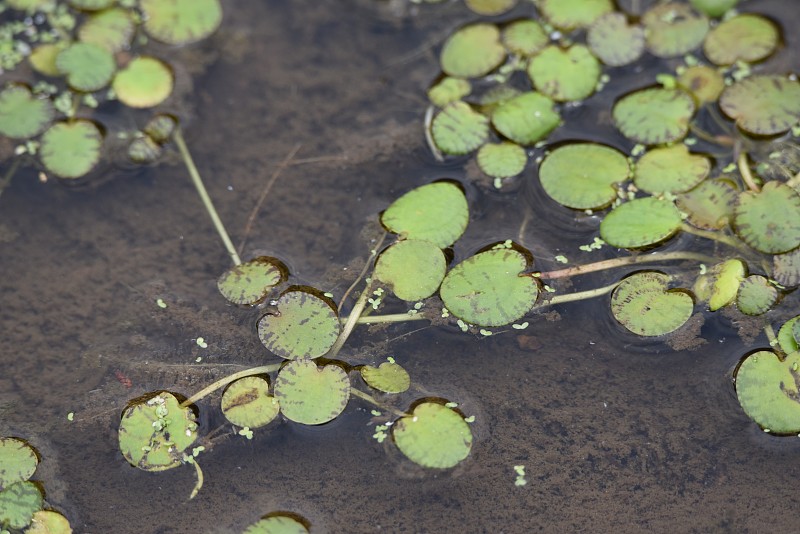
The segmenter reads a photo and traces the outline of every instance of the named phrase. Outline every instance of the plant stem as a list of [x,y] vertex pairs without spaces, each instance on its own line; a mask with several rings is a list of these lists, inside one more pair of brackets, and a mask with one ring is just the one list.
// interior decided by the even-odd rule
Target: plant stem
[[716,232],[707,231],[695,228],[685,223],[681,225],[681,230],[687,233],[719,242],[741,251],[746,252],[748,251],[742,247],[742,243],[733,237]]
[[553,279],[564,278],[587,273],[630,265],[665,261],[680,260],[688,260],[711,263],[718,260],[713,257],[699,253],[677,251],[675,252],[662,253],[644,256],[630,256],[610,259],[588,264],[557,270],[539,273],[538,278],[545,279]]
[[393,314],[370,316],[363,316],[358,318],[357,324],[375,324],[423,320],[427,318],[422,314],[397,313],[399,314]]
[[340,300],[337,311],[341,312],[342,307],[347,298],[355,287],[366,274],[370,267],[372,259],[376,256],[387,235],[385,230],[372,250],[370,250],[370,255],[366,262],[364,267],[357,277],[345,292]]
[[366,305],[368,297],[371,291],[372,284],[368,283],[357,300],[346,321],[339,336],[334,344],[325,356],[329,359],[333,359],[341,349],[357,323]]
[[756,183],[750,170],[747,155],[744,151],[739,154],[737,161],[738,168],[743,179],[743,180],[749,189],[755,192],[760,192],[760,187]]
[[548,306],[583,300],[593,298],[604,295],[610,292],[619,285],[619,281],[603,287],[585,291],[562,295],[556,295],[534,307],[534,310]]
[[5,174],[0,182],[0,196],[3,192],[10,183],[19,166],[22,157],[15,157],[12,162]]
[[251,368],[229,375],[209,385],[193,395],[181,403],[181,407],[185,408],[195,403],[216,390],[244,377],[260,374],[267,374],[279,370],[282,364],[279,363]]
[[239,266],[242,262],[220,218],[204,185],[184,140],[181,129],[178,125],[174,131],[173,138],[179,150],[196,189],[206,209],[234,264]]
[[358,397],[386,411],[390,412],[399,417],[404,417],[408,415],[407,413],[401,411],[389,406],[385,405],[370,395],[355,388],[351,388],[350,392],[354,396]]

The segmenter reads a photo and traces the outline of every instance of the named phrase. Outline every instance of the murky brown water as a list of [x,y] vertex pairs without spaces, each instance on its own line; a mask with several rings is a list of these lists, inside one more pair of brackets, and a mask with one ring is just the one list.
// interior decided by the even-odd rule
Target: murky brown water
[[[188,394],[229,370],[259,364],[268,356],[253,332],[253,316],[225,305],[214,282],[229,261],[181,165],[163,165],[138,172],[107,171],[110,180],[78,191],[39,182],[33,169],[21,170],[0,200],[0,434],[26,436],[45,458],[35,477],[46,487],[48,503],[66,514],[78,533],[151,533],[238,532],[267,512],[286,509],[307,517],[316,532],[736,532],[797,531],[799,441],[762,434],[740,411],[728,375],[746,349],[724,317],[707,322],[703,332],[710,341],[698,351],[675,353],[661,345],[644,350],[610,324],[603,301],[559,307],[560,322],[535,317],[524,349],[516,331],[482,339],[435,327],[404,336],[421,325],[400,325],[355,335],[349,350],[394,355],[424,391],[460,402],[464,413],[476,414],[476,439],[470,459],[450,473],[421,472],[372,439],[369,407],[356,399],[334,423],[310,430],[275,422],[252,439],[228,438],[200,458],[207,481],[197,499],[187,501],[195,473],[188,467],[154,475],[131,468],[117,450],[117,417],[130,398],[162,387]],[[218,35],[193,49],[211,63],[197,75],[187,138],[222,218],[238,244],[254,204],[278,164],[299,144],[295,163],[284,168],[260,212],[245,255],[264,253],[281,257],[302,280],[340,294],[350,281],[370,245],[360,234],[399,193],[442,176],[463,177],[462,165],[436,166],[428,155],[421,129],[425,89],[438,73],[434,44],[472,17],[459,2],[415,9],[402,1],[290,2],[226,3],[226,20]],[[460,259],[493,240],[516,236],[533,193],[501,195],[468,187],[472,224],[455,252]],[[565,244],[552,234],[556,218],[529,226],[525,244],[554,251]],[[800,17],[796,1],[742,2],[796,22]],[[797,36],[787,35],[787,47],[773,63],[779,70],[800,69]],[[213,406],[203,405],[207,430],[222,423]],[[513,465],[526,465],[528,485],[515,487]],[[592,124],[598,120],[590,102],[582,111]],[[132,380],[130,390],[118,380],[117,372]],[[195,345],[198,335],[208,340],[206,350]],[[589,125],[587,136],[608,131]],[[157,297],[168,302],[164,311],[154,304]]]

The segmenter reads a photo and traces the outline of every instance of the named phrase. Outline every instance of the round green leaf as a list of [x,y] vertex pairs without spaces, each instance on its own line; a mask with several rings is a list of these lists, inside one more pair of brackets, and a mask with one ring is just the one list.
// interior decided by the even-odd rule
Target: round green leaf
[[404,368],[393,362],[384,362],[378,367],[367,365],[361,367],[360,373],[365,382],[371,387],[380,391],[387,393],[401,393],[407,390],[410,386],[410,376]]
[[62,42],[51,44],[41,44],[35,47],[28,58],[29,61],[34,70],[46,76],[57,77],[62,75],[56,64],[57,55],[67,46]]
[[393,293],[399,298],[406,301],[418,301],[429,297],[435,293],[441,283],[446,271],[446,261],[443,253],[440,248],[430,242],[413,239],[399,241],[386,249],[379,257],[376,263],[374,274],[375,278],[391,287]]
[[502,40],[506,48],[510,53],[522,56],[530,56],[534,55],[544,48],[549,42],[549,36],[538,21],[531,19],[526,19],[513,22],[504,28],[502,35]]
[[140,469],[147,471],[161,471],[176,467],[183,463],[183,452],[197,440],[197,425],[194,412],[188,407],[181,407],[177,398],[169,392],[161,392],[147,400],[132,405],[126,408],[122,416],[118,434],[120,450],[128,462]]
[[668,290],[669,275],[656,272],[638,272],[624,279],[615,289],[611,299],[611,309],[614,316],[625,328],[640,336],[660,336],[674,331],[682,326],[692,315],[694,304],[690,295],[681,290]]
[[789,354],[796,352],[800,349],[800,326],[800,314],[787,321],[783,324],[778,333],[777,338],[781,349],[784,353]]
[[180,45],[199,41],[211,35],[220,25],[222,18],[222,8],[219,0],[139,0],[139,6],[144,15],[144,27],[146,32],[154,38],[167,44]]
[[747,78],[727,87],[720,97],[720,107],[724,113],[736,121],[737,125],[747,132],[760,135],[771,135],[783,133],[800,121],[800,82],[786,77],[774,75],[760,75]]
[[635,166],[634,183],[641,190],[656,195],[667,193],[679,193],[688,191],[704,180],[709,174],[711,167],[711,161],[706,156],[690,154],[688,148],[682,144],[677,144],[672,146],[652,149],[639,159]]
[[116,2],[118,0],[69,0],[70,4],[75,8],[89,11],[94,11],[107,8]]
[[774,254],[787,252],[800,246],[800,194],[788,185],[774,181],[766,183],[760,192],[746,191],[739,196],[739,202],[735,209],[733,225],[736,232],[749,246],[761,252]]
[[620,99],[613,107],[612,114],[615,124],[626,137],[636,142],[649,145],[667,143],[679,140],[686,136],[690,122],[695,110],[695,105],[691,96],[682,90],[674,89],[650,88],[631,93]]
[[481,326],[499,326],[512,323],[529,312],[535,303],[539,290],[536,281],[529,275],[521,274],[527,267],[527,261],[523,254],[513,249],[500,248],[482,252],[465,260],[447,273],[440,289],[440,294],[445,306],[455,316],[469,323]]
[[40,157],[45,167],[55,175],[64,178],[78,178],[88,173],[99,161],[104,136],[93,122],[81,119],[69,121],[59,122],[50,127],[41,137]]
[[737,296],[737,306],[742,313],[753,316],[762,314],[770,310],[777,301],[778,295],[777,289],[765,277],[758,275],[751,275],[744,279],[740,285]]
[[469,216],[467,201],[461,189],[451,182],[435,182],[411,190],[393,202],[381,216],[381,222],[390,231],[399,235],[403,238],[428,241],[441,248],[446,248],[455,242],[465,231]]
[[706,57],[712,62],[718,65],[732,65],[738,61],[753,62],[764,59],[772,54],[776,49],[779,38],[777,27],[770,21],[764,17],[753,14],[741,14],[722,22],[709,33],[705,40],[703,48]]
[[434,117],[431,127],[431,133],[436,146],[444,153],[454,155],[462,155],[471,152],[479,147],[488,139],[489,131],[489,121],[484,115],[475,111],[467,104],[461,101],[457,101],[448,105]]
[[272,516],[263,518],[248,527],[242,534],[308,534],[308,529],[299,521],[290,516],[282,515],[274,515]]
[[630,167],[627,159],[621,152],[609,147],[588,143],[575,143],[562,146],[554,150],[543,160],[539,172],[539,177],[543,188],[549,196],[564,206],[576,209],[598,209],[609,205],[617,197],[615,185],[623,182],[630,177]]
[[337,311],[330,301],[304,289],[291,289],[282,294],[275,304],[277,311],[264,315],[258,322],[258,336],[267,349],[284,359],[315,358],[325,355],[335,342],[341,329]]
[[394,441],[400,451],[412,461],[423,467],[445,469],[453,467],[466,458],[471,450],[472,436],[469,426],[460,414],[441,404],[430,402],[424,402],[416,406],[412,414],[401,418],[392,426]]
[[614,6],[612,0],[540,0],[537,4],[543,15],[552,25],[560,29],[569,30],[580,27],[588,27],[600,16],[614,10]]
[[607,65],[614,67],[627,65],[637,60],[643,54],[645,46],[644,29],[638,25],[629,25],[626,17],[623,13],[612,12],[599,17],[590,27],[587,34],[587,43],[594,55]]
[[161,146],[150,137],[146,136],[133,138],[128,146],[128,156],[132,162],[139,164],[147,164],[154,163],[161,155],[163,151]]
[[35,471],[39,461],[36,452],[25,441],[10,437],[5,438],[0,438],[0,491],[13,483],[24,481],[29,479]]
[[702,229],[721,229],[726,226],[733,215],[734,207],[738,198],[738,192],[730,183],[724,180],[706,180],[692,190],[677,197],[676,202],[680,210],[688,215],[687,220],[693,225]]
[[467,7],[478,15],[489,16],[494,16],[499,15],[511,10],[517,4],[517,0],[464,0]]
[[250,376],[238,380],[230,384],[223,394],[221,401],[221,409],[226,418],[233,424],[241,427],[258,428],[266,425],[274,419],[279,413],[279,403],[269,392],[268,382],[260,377]]
[[679,230],[681,223],[681,214],[672,202],[651,197],[633,199],[621,205],[610,212],[602,221],[600,227],[600,235],[602,239],[612,246],[623,248],[637,248],[649,246],[660,242],[670,237]]
[[783,362],[772,351],[759,351],[748,356],[741,364],[736,373],[736,391],[739,402],[746,414],[763,429],[778,434],[796,434],[800,432],[800,407],[797,383],[800,364],[800,352],[790,353]]
[[786,287],[792,287],[800,285],[800,247],[790,252],[773,256],[773,278],[780,284]]
[[696,65],[685,69],[680,74],[677,81],[679,86],[693,95],[697,101],[701,104],[712,102],[716,102],[725,87],[724,79],[721,73],[715,69],[705,65]]
[[441,52],[440,61],[442,69],[445,73],[451,76],[465,78],[481,77],[500,65],[506,57],[506,52],[500,41],[500,31],[495,25],[482,23],[465,26],[454,33],[446,41]]
[[521,145],[529,145],[535,143],[545,137],[560,124],[560,117],[555,110],[553,101],[548,97],[536,92],[526,92],[507,100],[495,108],[492,114],[492,122],[495,128],[505,137]]
[[42,509],[43,501],[42,495],[38,487],[33,482],[27,481],[22,481],[10,485],[2,491],[0,491],[0,525],[14,529],[21,529],[30,524],[34,513]]
[[142,56],[133,59],[127,66],[118,72],[114,78],[112,86],[119,100],[128,106],[136,108],[146,108],[155,106],[163,102],[171,94],[173,87],[173,77],[171,69],[161,61],[155,58]]
[[708,301],[710,311],[715,311],[731,303],[736,298],[741,282],[745,279],[746,267],[742,261],[737,259],[730,259],[712,267],[707,274],[699,276],[694,286],[694,290],[700,300]]
[[112,8],[92,15],[82,24],[78,31],[80,41],[97,45],[115,53],[125,49],[130,45],[136,26],[130,11],[119,8]]
[[92,92],[103,88],[111,81],[116,65],[111,52],[105,48],[96,44],[79,42],[71,45],[60,52],[56,58],[56,66],[66,77],[68,84],[77,91]]
[[461,78],[446,77],[429,89],[428,94],[429,100],[435,105],[439,107],[444,107],[448,104],[455,102],[468,95],[471,91],[471,85],[469,81]]
[[274,257],[260,256],[236,266],[232,267],[224,272],[217,281],[218,289],[226,299],[235,304],[244,305],[252,305],[256,304],[265,298],[272,288],[285,281],[287,276],[287,271],[284,265]]
[[509,178],[520,174],[524,169],[528,159],[525,150],[517,144],[508,142],[502,142],[500,143],[488,143],[482,146],[478,151],[476,157],[478,166],[484,173],[493,178]]
[[541,93],[557,101],[571,101],[585,99],[594,92],[600,77],[601,67],[598,61],[584,45],[576,44],[564,50],[554,45],[549,46],[531,59],[527,71],[536,89]]
[[53,118],[54,110],[49,100],[34,98],[27,87],[19,85],[11,85],[0,91],[0,134],[16,139],[26,139],[40,134]]
[[73,531],[68,520],[60,513],[50,510],[40,510],[33,514],[30,526],[25,530],[25,534],[72,534]]
[[336,365],[327,365],[320,368],[311,360],[303,359],[290,362],[283,367],[276,378],[274,393],[280,404],[281,411],[287,419],[307,425],[313,425],[325,423],[335,418],[344,410],[350,395],[350,383],[345,371]]
[[659,3],[647,11],[642,18],[642,22],[645,27],[646,43],[649,50],[655,55],[661,57],[676,57],[687,53],[699,46],[703,41],[708,31],[709,22],[705,15],[699,14],[686,4],[674,2]]
[[702,12],[711,17],[719,17],[736,5],[739,0],[689,0],[691,5],[700,12]]

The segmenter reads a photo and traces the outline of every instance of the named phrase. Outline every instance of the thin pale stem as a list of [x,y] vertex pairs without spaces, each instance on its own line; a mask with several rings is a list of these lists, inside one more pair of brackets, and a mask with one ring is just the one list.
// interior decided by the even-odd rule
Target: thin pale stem
[[19,166],[21,161],[21,157],[16,157],[12,162],[7,171],[0,182],[0,196],[3,192],[10,183]]
[[604,295],[610,292],[619,285],[619,281],[603,287],[585,291],[562,295],[555,295],[549,299],[538,305],[534,309],[561,304],[594,298]]
[[173,138],[179,150],[196,189],[206,209],[234,264],[239,266],[242,262],[222,222],[204,185],[185,142],[182,134],[181,127],[176,127]]
[[730,236],[723,234],[720,232],[714,232],[702,230],[691,226],[687,224],[681,224],[681,230],[687,233],[722,243],[738,250],[746,252],[743,248],[742,243],[738,240]]
[[359,282],[363,279],[370,267],[372,259],[376,256],[378,251],[382,245],[388,233],[384,231],[381,237],[378,241],[375,246],[370,252],[370,256],[367,260],[362,270],[357,277],[343,295],[338,306],[338,311],[340,311],[350,293],[351,293]]
[[196,474],[196,482],[194,487],[189,497],[189,500],[192,500],[199,492],[202,488],[204,481],[204,477],[203,472],[195,458],[191,462],[195,468]]
[[630,256],[605,260],[593,263],[557,270],[539,273],[538,277],[542,279],[552,279],[565,278],[577,275],[630,265],[667,261],[680,260],[687,260],[711,263],[716,262],[716,258],[704,254],[680,251],[675,252],[661,253],[643,256]]
[[771,347],[779,347],[779,343],[774,331],[771,325],[768,322],[764,327],[764,331],[768,339],[769,343]]
[[181,407],[187,407],[197,402],[218,389],[223,387],[241,378],[254,375],[271,373],[280,369],[281,363],[251,368],[229,375],[215,382],[204,388],[181,403]]
[[424,123],[424,132],[426,141],[435,159],[439,162],[444,162],[444,157],[433,139],[431,130],[434,111],[434,106],[429,106],[426,111]]
[[365,308],[372,286],[370,282],[363,290],[342,328],[342,330],[335,343],[326,355],[327,358],[332,359],[337,355],[352,332]]
[[749,189],[755,192],[760,192],[760,187],[755,182],[749,166],[748,157],[746,152],[741,152],[737,160],[737,165],[743,180]]
[[388,323],[412,321],[420,320],[424,320],[427,318],[422,314],[397,313],[399,314],[392,314],[372,316],[373,315],[358,317],[357,324],[373,324]]
[[370,395],[355,388],[351,388],[350,392],[354,396],[358,397],[384,410],[390,412],[399,417],[404,417],[408,415],[408,414],[397,409],[389,406],[385,405]]

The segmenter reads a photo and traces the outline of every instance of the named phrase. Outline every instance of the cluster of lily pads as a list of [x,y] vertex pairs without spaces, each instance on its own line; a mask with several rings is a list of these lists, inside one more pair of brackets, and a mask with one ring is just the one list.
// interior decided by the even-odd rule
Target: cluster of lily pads
[[216,30],[222,19],[220,0],[178,0],[167,2],[155,0],[9,0],[5,3],[14,18],[0,27],[0,64],[4,70],[13,72],[25,61],[37,75],[36,83],[8,82],[0,91],[0,134],[17,142],[15,168],[21,157],[35,156],[46,172],[60,178],[72,180],[87,175],[109,151],[109,135],[126,139],[128,158],[137,163],[152,162],[159,156],[163,141],[151,136],[148,131],[114,131],[97,119],[97,111],[111,102],[118,102],[132,109],[152,108],[165,102],[173,92],[174,80],[173,70],[164,60],[142,52],[149,38],[171,45],[181,45],[202,40]]
[[1,437],[0,442],[0,531],[5,533],[9,529],[23,531],[27,534],[71,534],[72,530],[68,520],[57,511],[45,508],[45,502],[41,487],[37,483],[30,480],[39,464],[39,454],[24,440],[13,437]]
[[[535,180],[534,188],[559,205],[575,210],[576,217],[594,216],[602,219],[592,249],[605,244],[637,253],[654,249],[682,232],[716,241],[715,256],[689,252],[624,256],[595,265],[567,267],[542,278],[569,276],[597,269],[663,259],[694,259],[702,262],[691,289],[674,287],[676,277],[654,271],[637,271],[622,280],[611,295],[611,313],[625,329],[642,336],[664,336],[684,326],[700,303],[713,312],[728,305],[748,316],[763,316],[800,285],[800,151],[800,85],[796,74],[755,73],[752,64],[768,58],[781,46],[779,24],[760,14],[735,12],[736,0],[660,1],[639,15],[618,10],[610,0],[534,0],[535,14],[502,22],[473,22],[456,30],[442,45],[440,61],[443,74],[427,92],[431,102],[425,122],[430,147],[438,158],[474,154],[477,165],[499,190],[511,178]],[[784,324],[770,351],[751,354],[736,371],[736,390],[745,412],[764,429],[777,434],[800,434],[800,398],[797,391],[797,317]],[[548,135],[562,124],[564,111],[601,92],[619,67],[633,67],[646,54],[660,58],[682,58],[681,65],[615,100],[608,113],[615,126],[630,143],[624,148],[578,139],[547,146]],[[513,0],[467,1],[467,5],[479,14],[499,16],[516,6]],[[691,151],[699,139],[727,151],[718,163],[709,154]],[[715,122],[723,131],[711,134],[699,125]]]

